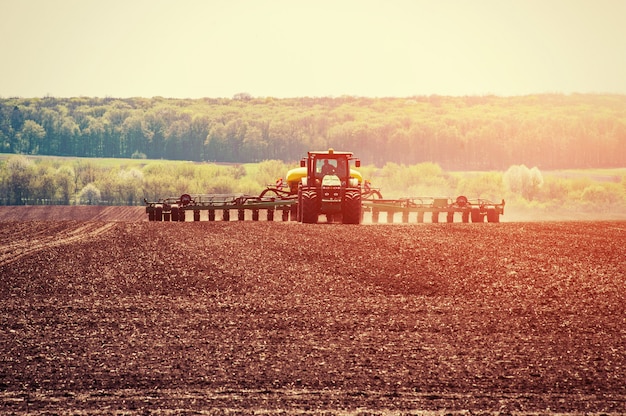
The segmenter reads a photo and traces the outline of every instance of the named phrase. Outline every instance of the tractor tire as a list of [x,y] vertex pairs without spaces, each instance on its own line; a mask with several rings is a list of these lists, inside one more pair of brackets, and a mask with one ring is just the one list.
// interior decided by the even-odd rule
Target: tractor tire
[[490,223],[498,223],[499,221],[499,215],[496,209],[494,208],[492,208],[487,210],[487,221]]
[[481,213],[479,209],[472,209],[471,212],[471,219],[472,223],[484,222],[484,215],[482,214]]
[[290,221],[296,221],[298,220],[297,215],[298,217],[298,204],[296,203],[297,204],[292,204],[290,210]]
[[171,221],[176,222],[180,221],[179,220],[179,208],[177,207],[172,207],[171,212]]
[[155,220],[158,221],[162,221],[163,219],[163,209],[161,206],[157,206],[155,209]]
[[318,222],[320,203],[319,198],[315,190],[303,190],[301,193],[301,207],[302,223],[314,224]]
[[348,191],[345,193],[342,210],[343,211],[342,220],[343,224],[360,224],[362,213],[361,194],[357,191]]
[[186,221],[185,217],[186,215],[186,211],[184,209],[180,209],[179,212],[179,220],[180,222],[184,222]]

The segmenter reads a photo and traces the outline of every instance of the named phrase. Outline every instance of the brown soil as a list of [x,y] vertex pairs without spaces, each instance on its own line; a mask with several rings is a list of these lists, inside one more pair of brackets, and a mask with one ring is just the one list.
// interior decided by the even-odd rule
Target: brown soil
[[121,220],[126,214],[109,207],[96,215],[103,221],[26,221],[24,212],[17,222],[0,209],[0,387],[0,414],[344,414],[626,414],[626,255],[626,222],[562,222],[477,224],[345,225],[253,222],[154,223],[145,221],[143,210],[137,219]]
[[147,216],[144,207],[90,206],[0,206],[0,222],[7,221],[55,221],[64,220],[87,221],[147,221]]

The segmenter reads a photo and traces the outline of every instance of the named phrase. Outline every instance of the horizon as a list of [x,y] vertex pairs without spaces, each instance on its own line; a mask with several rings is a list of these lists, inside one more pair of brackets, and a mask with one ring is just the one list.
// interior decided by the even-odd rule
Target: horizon
[[[560,96],[564,97],[583,96],[609,97],[613,96],[622,97],[626,96],[626,93],[621,93],[571,92],[567,93],[557,92],[544,92],[540,93],[533,93],[513,95],[483,94],[450,95],[432,94],[427,94],[404,96],[378,96],[350,95],[346,94],[342,95],[304,96],[283,97],[269,96],[258,96],[250,95],[250,100],[260,100],[264,99],[279,100],[327,99],[333,100],[347,98],[373,100],[391,100],[395,99],[402,100],[409,100],[417,98],[430,98],[434,97],[454,99],[473,98],[494,98],[509,99],[529,97],[541,97]],[[111,95],[101,96],[75,95],[77,96],[62,96],[47,94],[43,96],[22,96],[18,95],[4,96],[0,94],[0,100],[36,100],[55,99],[62,100],[85,99],[108,100],[133,100],[138,99],[151,100],[155,99],[172,100],[240,100],[240,98],[234,97],[219,96],[187,97],[161,96],[115,96]]]

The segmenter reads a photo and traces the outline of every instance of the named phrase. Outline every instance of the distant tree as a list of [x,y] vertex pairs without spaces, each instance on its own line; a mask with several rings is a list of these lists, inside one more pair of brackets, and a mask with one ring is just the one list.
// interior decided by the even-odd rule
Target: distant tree
[[529,198],[526,199],[532,200],[535,196],[539,189],[543,186],[544,182],[543,176],[539,169],[536,166],[530,169],[530,175],[529,188],[527,192]]
[[80,140],[77,144],[77,156],[98,157],[103,157],[106,128],[106,124],[102,118],[96,118],[89,115],[86,119],[87,126],[83,130]]
[[233,96],[233,100],[244,101],[249,101],[253,98],[251,94],[246,92],[239,92],[241,93],[237,93]]
[[148,199],[146,200],[155,201],[165,196],[163,195],[170,195],[171,178],[167,174],[167,168],[164,163],[154,162],[147,165],[143,170],[142,193],[142,197]]
[[69,117],[64,117],[59,128],[60,143],[60,147],[61,151],[68,155],[76,155],[77,151],[77,143],[80,136],[80,129],[78,125],[73,118]]
[[118,175],[118,183],[119,201],[127,205],[134,205],[141,200],[143,177],[143,173],[139,169],[133,168],[132,169],[120,171]]
[[18,140],[17,132],[21,130],[24,123],[24,115],[18,106],[14,106],[11,115],[11,133],[9,139],[9,149],[11,153],[17,153],[21,151],[17,142]]
[[95,205],[99,204],[101,199],[101,195],[100,191],[94,184],[90,183],[85,186],[79,193],[79,200],[81,204],[91,205]]
[[22,130],[19,133],[19,138],[18,145],[19,151],[29,154],[38,154],[42,142],[46,135],[46,132],[43,127],[33,120],[26,120],[23,124]]
[[286,179],[285,175],[289,168],[287,168],[286,164],[281,161],[277,160],[267,160],[262,162],[258,166],[258,171],[255,177],[259,185],[264,186],[269,184],[273,184],[280,178],[284,179],[286,185]]
[[497,172],[486,172],[484,173],[467,175],[460,180],[457,186],[457,193],[460,195],[464,195],[471,199],[474,198],[480,198],[489,199],[497,203],[503,195],[503,177],[501,173]]
[[609,212],[616,208],[623,210],[626,201],[623,195],[619,192],[620,188],[619,184],[613,183],[606,183],[604,184],[597,184],[591,185],[584,189],[581,195],[581,201],[590,209],[600,212]]
[[518,194],[531,202],[543,184],[544,182],[543,177],[540,171],[536,166],[531,169],[524,165],[512,165],[504,174],[504,182],[510,191]]
[[118,172],[108,171],[99,176],[98,180],[94,184],[100,191],[101,195],[100,204],[111,205],[121,204],[120,200],[119,183],[119,177]]
[[75,173],[73,168],[64,164],[63,166],[59,167],[56,173],[55,178],[56,185],[62,201],[64,205],[69,205],[71,198],[75,191]]
[[36,172],[33,179],[31,181],[32,192],[37,204],[54,204],[54,199],[56,191],[55,174],[55,169],[44,165],[40,164],[36,166]]
[[147,150],[147,146],[153,135],[152,131],[148,129],[145,121],[142,115],[137,113],[127,118],[126,118],[122,126],[122,154],[126,157],[130,156],[132,157],[137,154],[143,154],[145,159],[145,153]]
[[210,193],[222,194],[226,194],[233,193],[237,187],[237,181],[229,176],[218,176],[212,182],[208,191]]
[[35,173],[33,163],[24,156],[11,156],[6,163],[6,183],[8,194],[8,202],[12,205],[23,205],[27,199],[31,196],[31,182]]
[[20,131],[25,121],[25,117],[22,111],[18,106],[14,106],[13,109],[10,120],[10,123],[14,131]]

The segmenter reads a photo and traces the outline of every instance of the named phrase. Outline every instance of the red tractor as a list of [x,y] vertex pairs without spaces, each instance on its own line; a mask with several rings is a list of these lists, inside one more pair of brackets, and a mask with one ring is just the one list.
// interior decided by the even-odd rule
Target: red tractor
[[309,151],[307,157],[302,159],[300,163],[301,167],[288,171],[287,180],[291,192],[297,192],[297,220],[304,223],[317,223],[320,214],[324,214],[329,222],[339,221],[345,224],[360,224],[362,216],[361,190],[362,178],[359,172],[351,168],[351,162],[356,168],[360,167],[360,159],[354,158],[352,152],[338,152],[331,149],[327,151]]

